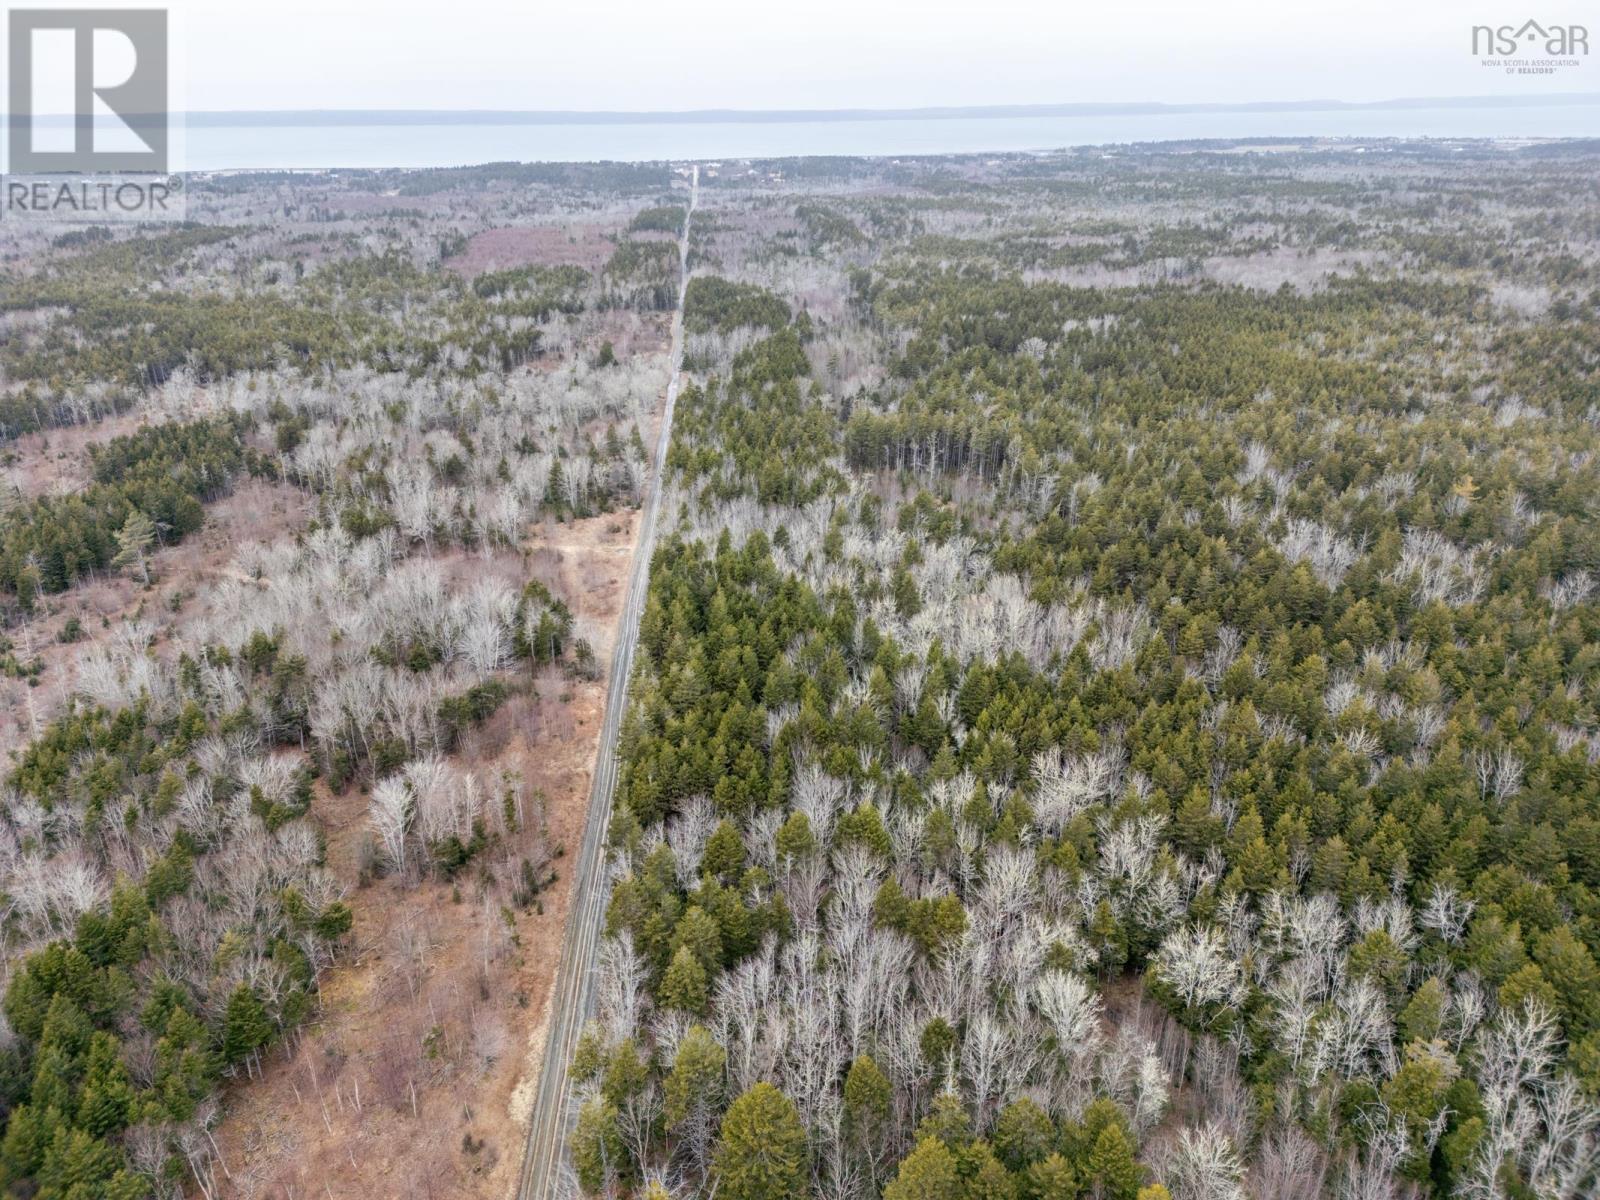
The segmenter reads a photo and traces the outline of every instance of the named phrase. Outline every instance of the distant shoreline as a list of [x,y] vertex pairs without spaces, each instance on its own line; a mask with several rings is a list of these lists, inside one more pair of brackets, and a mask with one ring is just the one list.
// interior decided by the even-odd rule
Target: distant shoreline
[[[1245,113],[1348,112],[1420,109],[1515,109],[1600,105],[1600,91],[1499,96],[1415,97],[1359,102],[1328,99],[1293,101],[1222,102],[1169,104],[1152,102],[770,110],[708,109],[669,111],[308,109],[304,110],[196,110],[179,116],[187,128],[451,126],[771,124],[847,122],[1144,116]],[[70,121],[71,116],[39,116],[45,124]]]

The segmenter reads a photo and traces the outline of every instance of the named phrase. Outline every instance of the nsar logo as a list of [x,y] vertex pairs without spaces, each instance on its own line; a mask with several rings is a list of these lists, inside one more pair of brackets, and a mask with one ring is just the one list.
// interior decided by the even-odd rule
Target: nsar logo
[[1507,74],[1548,75],[1562,69],[1582,66],[1581,57],[1589,54],[1589,32],[1586,26],[1578,24],[1546,24],[1530,19],[1520,24],[1510,23],[1498,26],[1478,25],[1471,28],[1472,53],[1482,57],[1484,66],[1504,69]]

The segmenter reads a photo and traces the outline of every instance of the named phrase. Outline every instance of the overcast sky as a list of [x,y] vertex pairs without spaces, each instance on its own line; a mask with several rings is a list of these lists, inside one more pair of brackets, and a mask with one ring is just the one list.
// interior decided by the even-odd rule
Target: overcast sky
[[1598,56],[1548,77],[1509,76],[1471,54],[1472,24],[1586,22],[1600,34],[1600,6],[1556,0],[1103,0],[981,0],[963,4],[877,0],[429,0],[182,0],[172,8],[180,19],[183,92],[176,103],[191,110],[293,108],[619,109],[908,107],[925,105],[1130,101],[1190,102],[1600,91]]

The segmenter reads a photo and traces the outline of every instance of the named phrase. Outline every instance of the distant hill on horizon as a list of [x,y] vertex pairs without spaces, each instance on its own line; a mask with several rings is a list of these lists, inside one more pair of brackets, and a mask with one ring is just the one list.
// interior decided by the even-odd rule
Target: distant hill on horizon
[[768,123],[854,121],[1043,118],[1192,113],[1394,110],[1425,108],[1522,108],[1600,104],[1600,92],[1501,96],[1415,97],[1362,102],[1322,99],[1318,100],[1191,103],[1130,102],[1017,105],[769,110],[709,109],[670,111],[488,110],[358,110],[346,109],[195,111],[184,114],[189,127],[206,127],[460,124],[465,125]]

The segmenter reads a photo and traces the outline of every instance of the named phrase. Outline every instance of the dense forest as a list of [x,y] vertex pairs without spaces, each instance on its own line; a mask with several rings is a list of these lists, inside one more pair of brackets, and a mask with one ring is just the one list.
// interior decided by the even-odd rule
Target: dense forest
[[[33,1200],[294,1194],[305,1153],[257,1167],[226,1121],[250,1090],[309,1068],[303,1115],[356,1174],[317,1182],[347,1195],[376,1151],[346,1138],[335,1115],[467,1113],[442,1162],[407,1162],[416,1186],[464,1196],[492,1154],[514,1163],[521,1131],[489,1125],[472,1110],[500,1108],[519,1077],[522,1022],[532,1022],[522,944],[555,923],[561,853],[546,788],[571,784],[544,764],[596,692],[609,632],[594,619],[649,473],[644,441],[664,389],[666,335],[652,278],[606,264],[670,217],[670,170],[485,169],[439,175],[227,178],[196,186],[190,226],[43,234],[13,227],[0,242],[0,592],[8,760],[0,770],[0,1113],[0,1188]],[[348,988],[364,957],[394,964],[373,987],[367,1035],[321,1004],[329,978]],[[602,249],[579,261],[561,253],[569,227]],[[465,962],[434,965],[436,940],[472,945]],[[638,241],[650,271],[672,242]],[[388,1132],[399,1145],[419,1143],[414,1124]],[[417,208],[386,208],[378,183]]]
[[[585,1096],[570,1144],[575,1184],[587,1194],[1160,1200],[1589,1196],[1600,1183],[1600,610],[1597,599],[1594,206],[1557,183],[1593,177],[1589,157],[1531,166],[1484,150],[1470,169],[1422,146],[1380,169],[1356,169],[1335,150],[1286,160],[1169,155],[963,167],[929,164],[888,204],[861,166],[796,199],[777,170],[717,181],[685,319],[697,381],[681,399],[670,460],[676,511],[655,559],[611,839],[613,870],[600,1007],[573,1068]],[[1461,254],[1505,214],[1517,252]]]
[[[735,1200],[1584,1200],[1600,1190],[1600,230],[1593,146],[1326,142],[936,158],[741,161],[704,165],[687,241],[683,364],[608,830],[596,1008],[578,1046],[562,1195]],[[375,1142],[341,1140],[319,1070],[332,1070],[320,990],[392,909],[425,896],[473,925],[457,1017],[437,1013],[410,925],[385,931],[391,990],[420,1014],[347,1073],[399,1143],[450,1157],[452,1176],[405,1170],[415,1197],[499,1187],[475,1092],[542,998],[506,981],[564,871],[548,798],[525,775],[579,734],[552,713],[600,675],[604,585],[571,568],[582,537],[620,548],[646,490],[687,201],[672,167],[499,165],[443,171],[225,177],[190,197],[194,226],[111,237],[5,231],[0,242],[0,415],[9,488],[0,516],[0,605],[17,735],[0,800],[0,928],[7,960],[0,1059],[0,1182],[16,1197],[251,1195],[221,1150],[229,1108],[285,1076],[354,1172]]]

